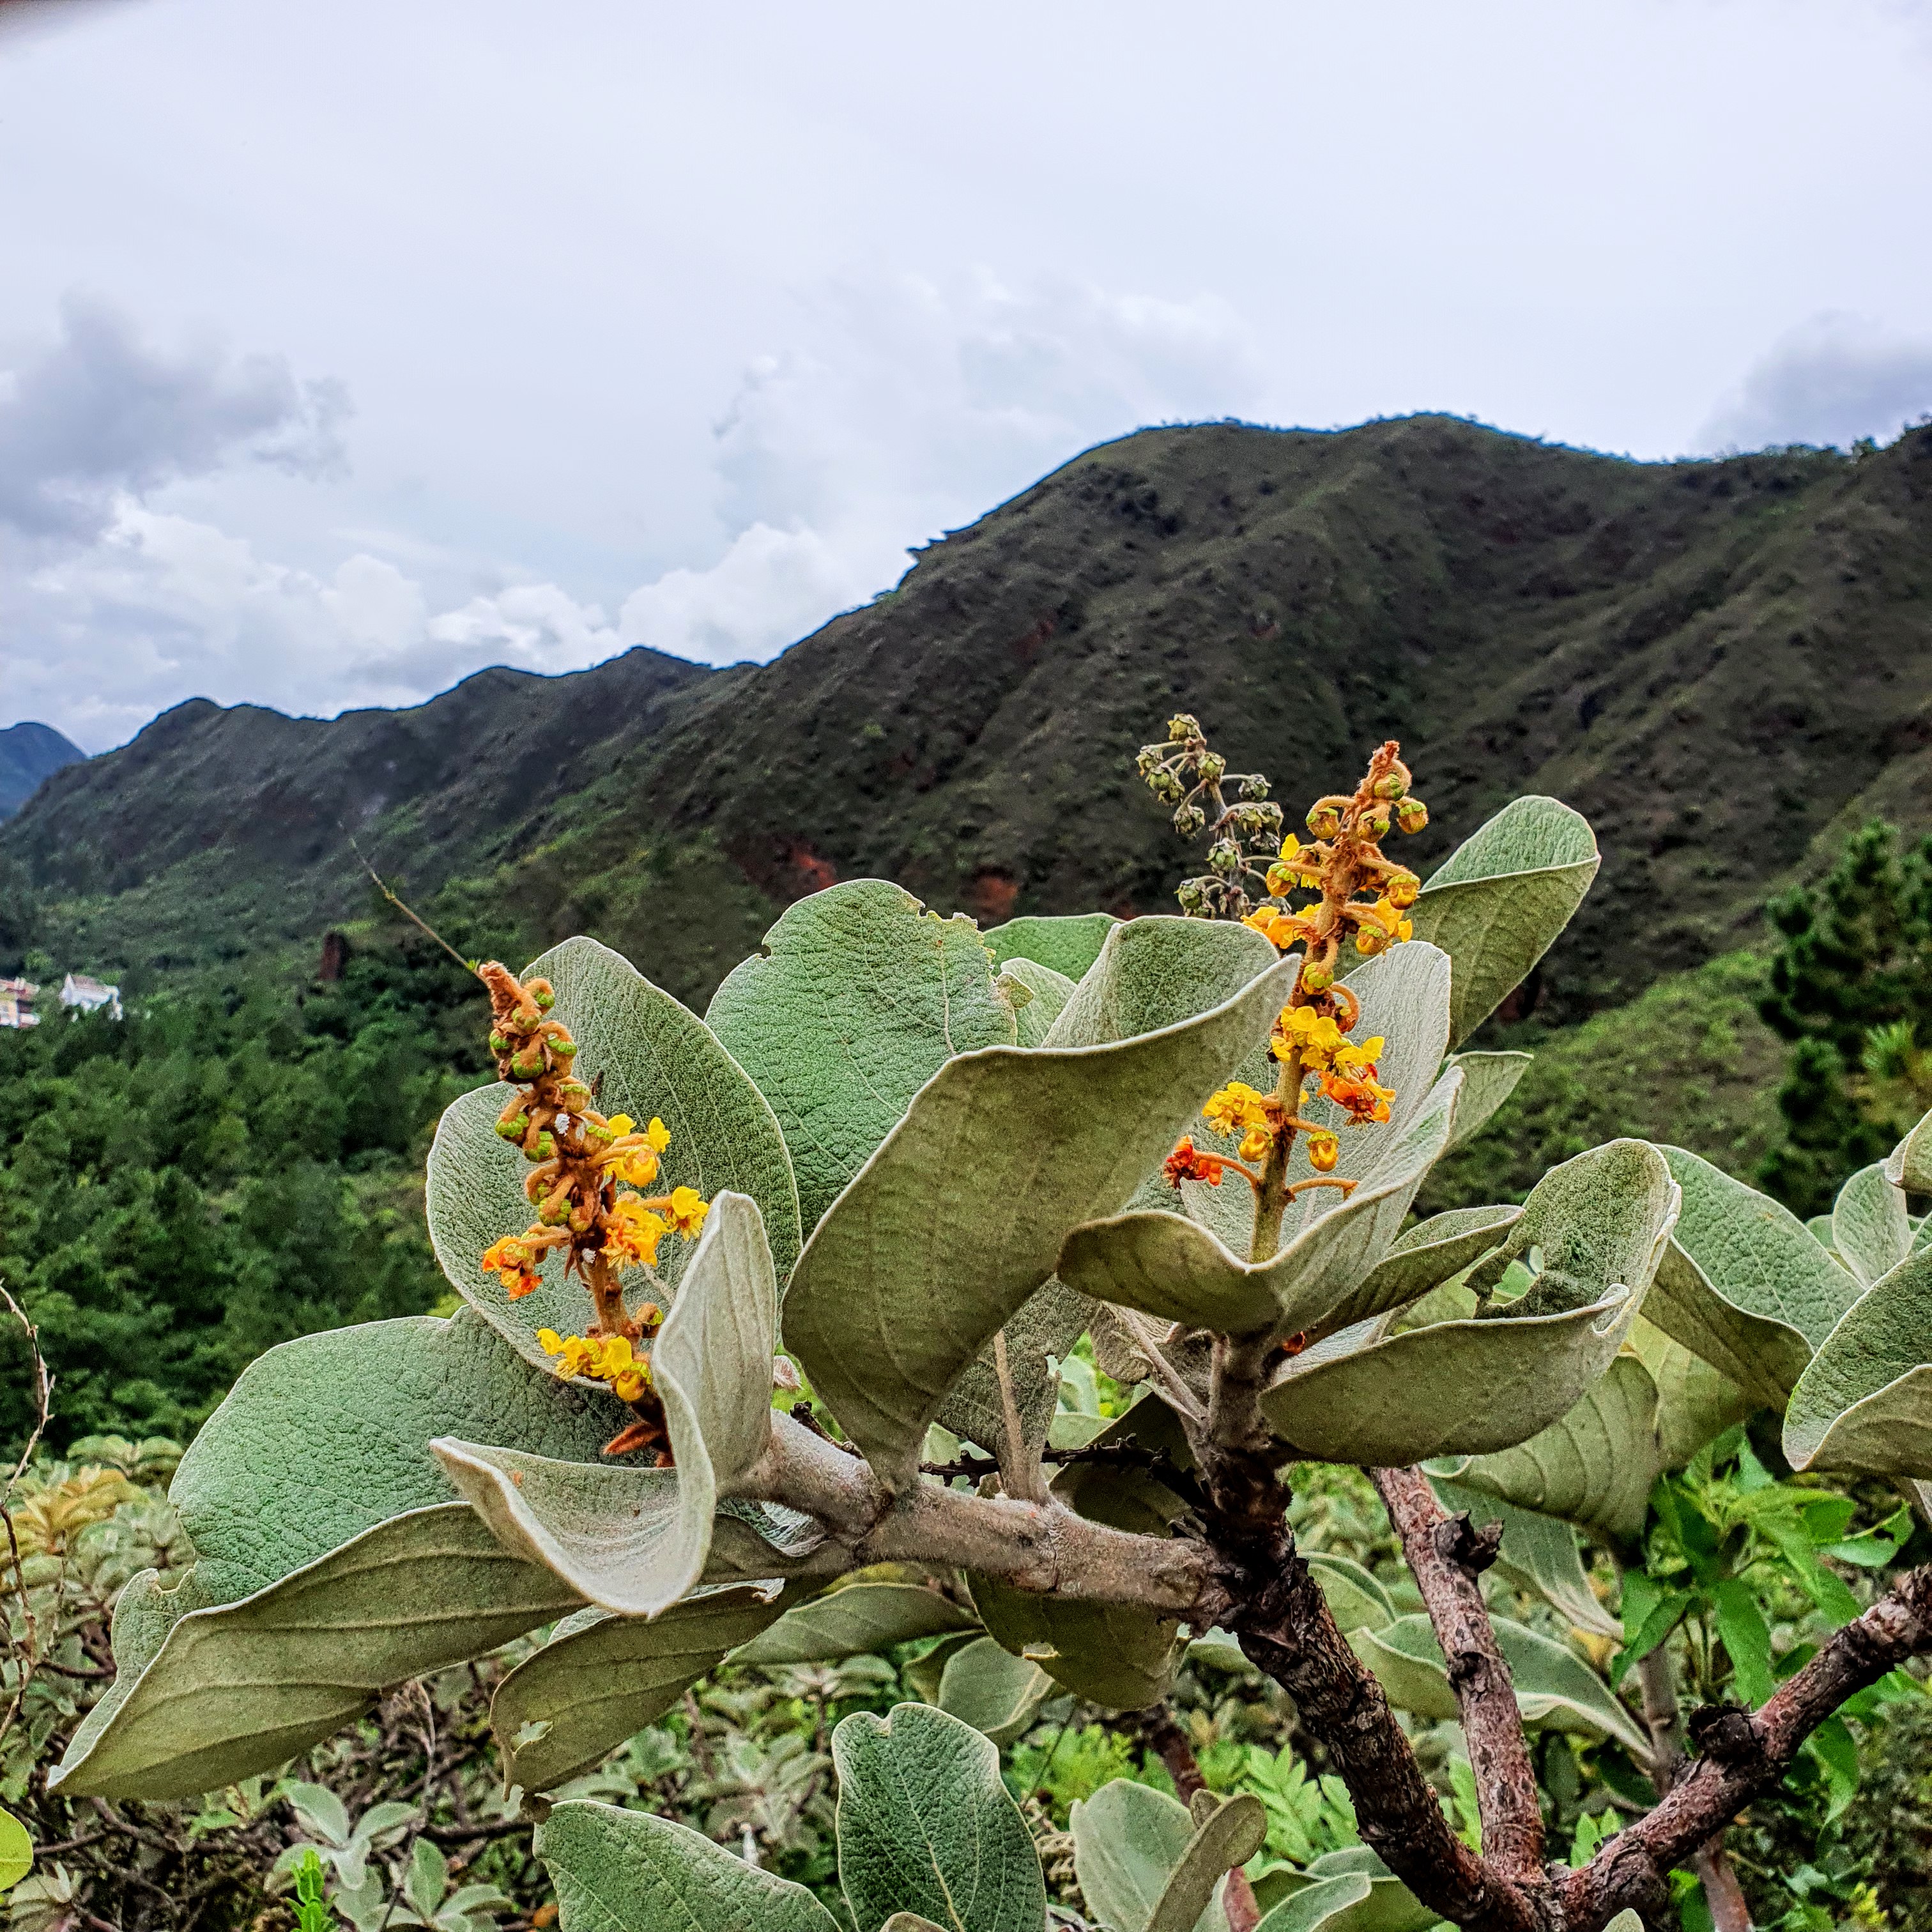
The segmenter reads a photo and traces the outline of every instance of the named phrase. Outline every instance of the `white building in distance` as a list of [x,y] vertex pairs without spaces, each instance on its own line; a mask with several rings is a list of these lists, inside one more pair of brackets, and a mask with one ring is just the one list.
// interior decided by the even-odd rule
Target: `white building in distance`
[[59,996],[62,1006],[91,1012],[105,1008],[112,1018],[119,1020],[123,1016],[117,986],[106,985],[86,975],[69,973],[64,979]]

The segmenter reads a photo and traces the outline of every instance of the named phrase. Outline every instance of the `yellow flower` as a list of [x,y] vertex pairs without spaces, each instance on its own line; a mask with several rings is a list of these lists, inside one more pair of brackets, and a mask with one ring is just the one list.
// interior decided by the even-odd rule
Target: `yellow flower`
[[620,1138],[636,1131],[634,1120],[628,1114],[620,1113],[609,1117],[607,1124],[613,1138]]
[[658,1245],[669,1225],[635,1196],[624,1195],[619,1196],[606,1227],[604,1252],[616,1265],[649,1268],[655,1265]]
[[660,1118],[653,1117],[645,1132],[645,1136],[650,1147],[656,1152],[661,1154],[668,1148],[671,1136]]
[[1329,1065],[1346,1042],[1334,1018],[1307,1006],[1283,1008],[1270,1036],[1270,1051],[1276,1059],[1285,1060],[1298,1052],[1305,1071],[1318,1071]]
[[687,1186],[674,1189],[668,1202],[670,1225],[681,1236],[692,1237],[698,1232],[709,1210],[709,1205],[696,1191]]
[[647,1148],[623,1150],[610,1163],[610,1169],[618,1180],[633,1186],[646,1187],[657,1178],[660,1166],[657,1154]]
[[1333,1132],[1325,1129],[1318,1129],[1310,1134],[1306,1143],[1311,1166],[1318,1172],[1325,1173],[1333,1169],[1339,1159],[1339,1142]]
[[544,1328],[538,1330],[536,1339],[547,1354],[555,1356],[561,1353],[565,1345],[562,1339],[554,1328]]
[[1235,1082],[1214,1094],[1202,1107],[1202,1114],[1216,1132],[1225,1137],[1238,1132],[1266,1128],[1268,1118],[1264,1095],[1244,1083]]
[[1361,1042],[1344,1045],[1334,1055],[1334,1065],[1340,1070],[1366,1069],[1372,1072],[1385,1046],[1385,1037],[1378,1035]]
[[1249,1129],[1240,1141],[1238,1150],[1242,1160],[1252,1162],[1264,1160],[1273,1146],[1273,1136],[1264,1126],[1255,1126]]

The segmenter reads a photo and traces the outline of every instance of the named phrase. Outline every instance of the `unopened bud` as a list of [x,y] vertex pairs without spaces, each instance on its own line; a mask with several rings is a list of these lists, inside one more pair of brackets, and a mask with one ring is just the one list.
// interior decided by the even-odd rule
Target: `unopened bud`
[[1318,804],[1310,808],[1305,820],[1307,829],[1318,838],[1333,837],[1340,830],[1340,813],[1334,806]]
[[1181,884],[1176,890],[1176,899],[1185,912],[1190,915],[1198,914],[1204,906],[1205,896],[1199,881],[1190,879]]
[[555,1158],[556,1146],[554,1136],[548,1130],[538,1134],[534,1150],[526,1150],[528,1158],[540,1163]]
[[1406,796],[1396,806],[1396,818],[1402,832],[1411,834],[1420,832],[1429,822],[1429,813],[1426,805],[1418,799]]
[[1307,1151],[1311,1166],[1318,1172],[1328,1173],[1336,1165],[1339,1156],[1339,1143],[1336,1136],[1327,1130],[1319,1130],[1310,1135],[1307,1142]]
[[1418,875],[1411,872],[1402,871],[1390,875],[1386,882],[1386,893],[1390,904],[1398,909],[1407,909],[1416,903],[1420,889],[1420,882]]
[[1143,778],[1148,778],[1162,763],[1159,747],[1150,746],[1142,748],[1136,758],[1136,771]]
[[519,1142],[523,1138],[529,1124],[527,1114],[520,1114],[508,1120],[499,1120],[496,1124],[496,1131],[501,1138],[511,1142]]
[[1232,840],[1223,838],[1216,841],[1210,848],[1208,856],[1208,863],[1214,871],[1225,876],[1238,871],[1241,862],[1241,855],[1238,846]]
[[1174,814],[1173,822],[1176,830],[1184,836],[1193,836],[1204,829],[1206,823],[1205,814],[1199,807],[1191,805],[1183,805]]
[[500,1031],[492,1030],[488,1039],[488,1049],[493,1054],[500,1056],[510,1052],[512,1043],[508,1038]]
[[1334,983],[1334,974],[1330,968],[1311,959],[1304,964],[1300,976],[1300,982],[1304,991],[1312,995],[1318,995],[1327,992]]
[[1371,806],[1363,812],[1357,820],[1356,830],[1359,836],[1370,841],[1378,841],[1387,834],[1390,824],[1389,814],[1386,809],[1378,806]]
[[552,1040],[551,1049],[560,1058],[567,1060],[574,1056],[580,1049],[580,1043],[572,1039],[566,1037]]
[[1226,770],[1226,760],[1220,754],[1211,752],[1203,752],[1198,760],[1198,768],[1200,778],[1203,782],[1216,782]]
[[1175,773],[1165,770],[1157,770],[1148,780],[1150,791],[1163,802],[1178,804],[1184,796],[1184,790]]
[[1372,789],[1374,796],[1385,802],[1393,802],[1402,798],[1408,790],[1406,781],[1398,773],[1391,771],[1378,781]]
[[570,1207],[568,1201],[566,1199],[544,1202],[538,1210],[538,1219],[542,1224],[550,1226],[562,1226],[570,1216]]
[[534,981],[528,989],[535,1004],[540,1011],[548,1012],[553,1008],[556,1002],[556,997],[553,989],[546,981]]
[[1202,735],[1198,721],[1190,714],[1177,714],[1169,721],[1168,736],[1170,742],[1178,743]]
[[1378,924],[1366,921],[1358,930],[1356,938],[1357,949],[1364,956],[1373,956],[1386,950],[1390,943],[1389,935]]
[[1254,774],[1242,778],[1240,784],[1240,794],[1244,799],[1262,800],[1267,799],[1270,788],[1269,782],[1263,775]]

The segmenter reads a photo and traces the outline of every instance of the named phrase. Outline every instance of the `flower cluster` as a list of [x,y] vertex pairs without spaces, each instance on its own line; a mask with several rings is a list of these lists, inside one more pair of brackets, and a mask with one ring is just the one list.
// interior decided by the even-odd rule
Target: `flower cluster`
[[[1331,1127],[1304,1118],[1300,1111],[1311,1087],[1355,1124],[1388,1121],[1396,1093],[1378,1080],[1383,1037],[1352,1040],[1360,1003],[1338,978],[1342,941],[1352,934],[1357,953],[1371,957],[1413,936],[1408,913],[1420,894],[1419,876],[1383,855],[1379,845],[1393,826],[1412,833],[1427,824],[1427,808],[1410,793],[1411,774],[1393,740],[1379,747],[1354,794],[1322,798],[1307,814],[1308,844],[1292,832],[1282,838],[1264,873],[1242,855],[1239,838],[1252,836],[1250,820],[1220,804],[1225,763],[1208,749],[1197,721],[1184,715],[1170,723],[1170,745],[1142,747],[1138,769],[1158,796],[1177,799],[1176,828],[1191,837],[1208,822],[1194,800],[1210,792],[1220,812],[1209,878],[1186,881],[1179,892],[1184,909],[1202,916],[1239,917],[1282,950],[1302,950],[1302,970],[1270,1034],[1270,1052],[1280,1070],[1271,1094],[1234,1081],[1213,1094],[1201,1111],[1215,1136],[1237,1143],[1232,1156],[1208,1151],[1184,1137],[1163,1165],[1170,1186],[1191,1180],[1217,1186],[1231,1167],[1254,1186],[1261,1210],[1310,1186],[1353,1187],[1349,1180],[1329,1178],[1340,1158],[1339,1137]],[[1288,1153],[1300,1136],[1316,1178],[1291,1185],[1286,1180]],[[1268,781],[1254,774],[1238,779],[1245,796],[1264,796]],[[1258,878],[1267,898],[1250,910],[1244,879]],[[1298,909],[1289,902],[1298,893],[1314,896]],[[1180,789],[1188,776],[1197,780],[1193,791]]]
[[477,968],[492,998],[491,1048],[501,1077],[518,1088],[496,1120],[497,1134],[518,1147],[531,1166],[524,1184],[536,1219],[525,1232],[498,1238],[480,1258],[512,1300],[524,1298],[540,1287],[542,1258],[552,1250],[564,1250],[566,1270],[583,1279],[596,1308],[590,1333],[566,1336],[545,1328],[538,1339],[562,1376],[604,1382],[638,1412],[638,1419],[608,1447],[610,1454],[664,1442],[661,1408],[651,1390],[647,1357],[636,1347],[656,1333],[662,1318],[656,1300],[629,1310],[617,1277],[621,1270],[642,1270],[653,1281],[660,1244],[667,1236],[694,1239],[704,1222],[709,1204],[688,1185],[657,1196],[620,1190],[646,1189],[658,1180],[672,1137],[660,1118],[641,1127],[624,1112],[606,1117],[596,1109],[595,1091],[574,1072],[578,1045],[554,1013],[554,989],[541,977],[523,982],[494,961]]
[[[1266,801],[1270,784],[1262,774],[1229,774],[1225,758],[1210,748],[1197,718],[1180,713],[1169,721],[1166,740],[1141,747],[1136,768],[1157,799],[1175,806],[1173,824],[1182,836],[1191,838],[1205,832],[1209,839],[1207,873],[1183,882],[1176,893],[1184,912],[1191,916],[1234,920],[1246,916],[1252,904],[1246,880],[1262,881],[1263,872],[1252,861],[1279,839],[1282,821],[1281,808]],[[1238,802],[1228,804],[1223,788],[1234,787]]]
[[638,1354],[630,1339],[624,1336],[592,1337],[560,1336],[556,1330],[546,1328],[538,1330],[537,1340],[546,1354],[557,1360],[560,1375],[605,1382],[621,1400],[634,1403],[640,1400],[650,1379],[648,1357]]

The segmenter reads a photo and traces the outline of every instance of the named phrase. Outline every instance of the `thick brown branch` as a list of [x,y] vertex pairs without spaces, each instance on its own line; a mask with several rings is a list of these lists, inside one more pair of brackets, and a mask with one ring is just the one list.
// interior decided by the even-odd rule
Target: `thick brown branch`
[[1543,1822],[1534,1776],[1508,1664],[1503,1657],[1476,1578],[1495,1558],[1496,1539],[1471,1530],[1468,1516],[1448,1517],[1421,1471],[1412,1468],[1379,1468],[1371,1472],[1424,1598],[1457,1700],[1477,1789],[1485,1858],[1508,1878],[1530,1880],[1540,1876],[1544,1852]]
[[1619,1910],[1660,1893],[1665,1873],[1703,1846],[1747,1804],[1776,1784],[1808,1736],[1850,1697],[1915,1654],[1932,1649],[1932,1565],[1906,1574],[1887,1596],[1834,1635],[1758,1710],[1706,1727],[1707,1748],[1655,1810],[1613,1838],[1589,1865],[1562,1876],[1557,1889],[1568,1932],[1597,1932]]

